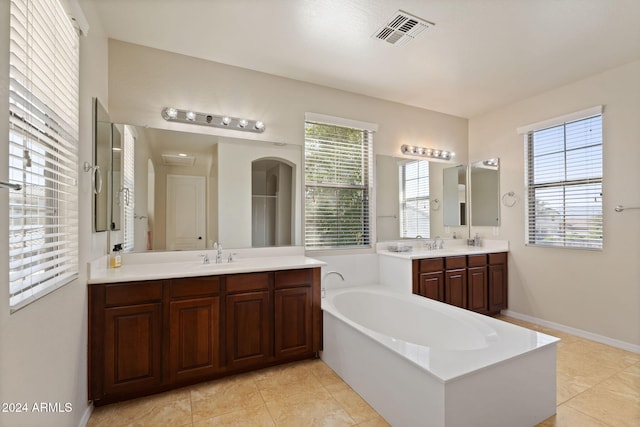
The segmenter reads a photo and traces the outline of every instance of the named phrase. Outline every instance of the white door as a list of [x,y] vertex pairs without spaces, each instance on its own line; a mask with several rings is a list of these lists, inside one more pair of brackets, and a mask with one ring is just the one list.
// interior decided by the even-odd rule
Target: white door
[[196,176],[167,175],[166,225],[166,241],[167,249],[174,250],[205,249],[206,220],[205,215],[205,178]]

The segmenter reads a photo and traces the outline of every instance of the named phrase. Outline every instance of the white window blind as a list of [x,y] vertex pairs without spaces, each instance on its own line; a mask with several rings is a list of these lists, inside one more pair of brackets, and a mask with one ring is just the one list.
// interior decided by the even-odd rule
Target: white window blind
[[559,247],[601,249],[603,242],[602,173],[602,115],[598,114],[547,128],[529,131],[527,135],[527,192],[528,202],[527,245],[533,245]]
[[308,121],[305,124],[305,245],[307,249],[371,248],[371,215],[370,197],[372,189],[372,159],[373,131]]
[[9,105],[9,180],[22,186],[21,191],[11,191],[9,197],[9,280],[11,309],[15,310],[76,278],[78,273],[78,204],[77,200],[78,138],[78,86],[79,64],[78,36],[70,20],[58,1],[48,0],[11,0],[10,14]]
[[123,193],[122,193],[124,208],[124,219],[123,223],[124,229],[124,236],[123,251],[130,252],[134,250],[134,221],[135,199],[134,194],[135,184],[134,180],[135,174],[135,139],[130,126],[124,125],[123,162]]
[[400,238],[414,238],[418,236],[425,238],[430,237],[430,204],[429,181],[429,162],[423,160],[402,162],[399,166],[400,202]]

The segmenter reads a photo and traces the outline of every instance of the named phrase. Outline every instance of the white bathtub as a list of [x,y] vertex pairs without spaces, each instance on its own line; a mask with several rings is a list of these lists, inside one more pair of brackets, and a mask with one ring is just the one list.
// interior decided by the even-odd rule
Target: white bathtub
[[439,426],[456,427],[530,427],[553,415],[556,409],[556,350],[557,338],[421,297],[399,293],[380,286],[363,286],[327,292],[322,302],[324,327],[322,359],[388,421],[395,427]]

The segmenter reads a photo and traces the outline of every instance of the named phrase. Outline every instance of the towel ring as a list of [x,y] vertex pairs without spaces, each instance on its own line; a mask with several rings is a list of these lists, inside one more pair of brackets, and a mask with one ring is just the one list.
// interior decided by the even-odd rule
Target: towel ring
[[440,203],[439,199],[435,198],[430,202],[431,204],[431,209],[434,211],[438,211],[440,208]]
[[513,207],[518,203],[519,199],[517,195],[512,191],[510,191],[502,195],[501,201],[502,199],[502,204],[507,207]]

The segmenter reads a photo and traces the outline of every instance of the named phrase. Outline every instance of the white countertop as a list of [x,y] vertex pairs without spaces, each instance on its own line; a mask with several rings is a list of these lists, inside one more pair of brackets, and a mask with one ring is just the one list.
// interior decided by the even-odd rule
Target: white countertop
[[106,268],[106,259],[101,258],[91,263],[89,267],[89,275],[88,284],[97,284],[166,279],[188,277],[211,276],[215,275],[297,269],[320,267],[327,263],[301,255],[281,255],[279,256],[261,256],[253,258],[243,257],[237,259],[230,263],[226,261],[220,264],[215,264],[215,256],[209,264],[204,264],[201,258],[192,257],[187,260],[183,259],[174,261],[154,262],[150,259],[147,263],[138,261],[127,263],[126,258],[121,267],[117,268]]
[[[466,240],[460,239],[445,239],[444,249],[429,249],[425,247],[425,243],[420,240],[409,240],[386,242],[381,242],[377,244],[376,249],[379,255],[387,256],[409,260],[416,259],[444,257],[505,252],[509,252],[509,245],[507,240],[483,240],[481,246],[466,246]],[[408,249],[406,252],[397,252],[388,250],[388,246],[394,246],[401,245]]]

